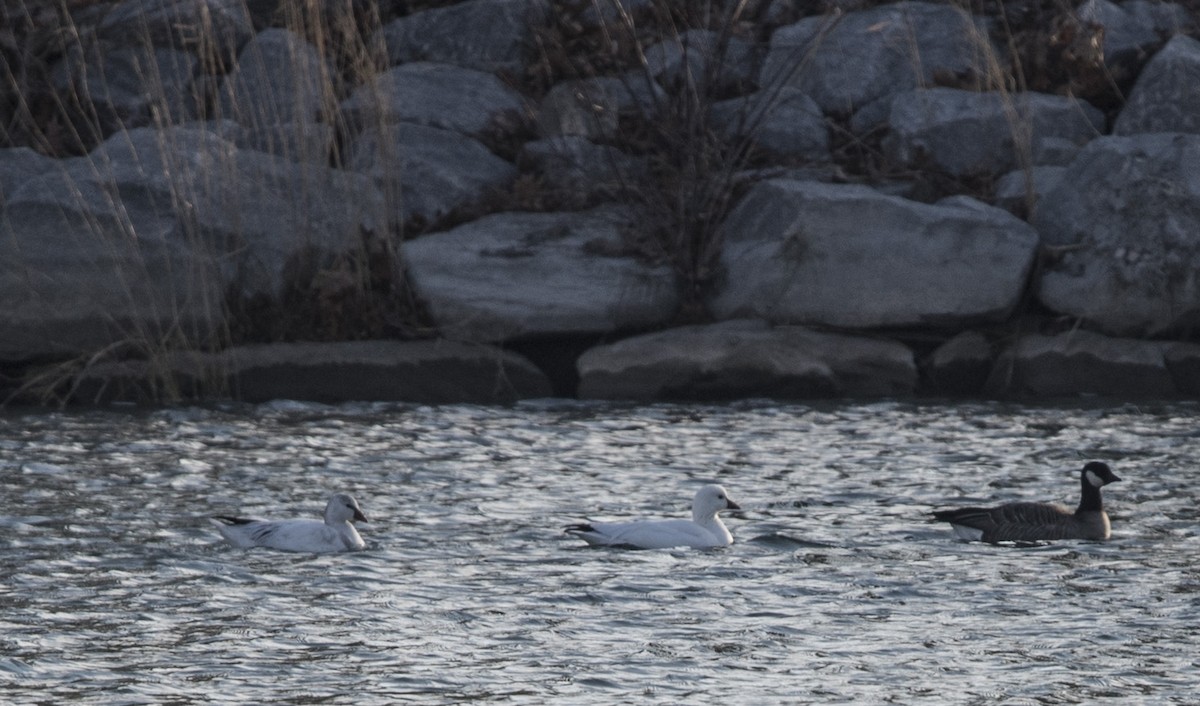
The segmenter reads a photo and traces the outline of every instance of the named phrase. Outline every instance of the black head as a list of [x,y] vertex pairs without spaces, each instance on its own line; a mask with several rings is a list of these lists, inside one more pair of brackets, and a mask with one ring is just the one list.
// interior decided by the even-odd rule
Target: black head
[[1122,480],[1112,472],[1108,465],[1102,462],[1089,462],[1083,468],[1081,473],[1083,480],[1093,486],[1098,488],[1113,482]]

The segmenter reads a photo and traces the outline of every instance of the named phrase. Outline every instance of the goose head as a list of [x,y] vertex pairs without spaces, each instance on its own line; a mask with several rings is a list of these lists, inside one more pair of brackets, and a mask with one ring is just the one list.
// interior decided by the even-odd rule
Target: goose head
[[364,522],[368,521],[354,498],[347,494],[340,493],[332,496],[327,504],[324,514],[325,523],[330,525],[344,522],[359,521]]
[[1083,480],[1095,488],[1100,488],[1110,483],[1122,480],[1104,463],[1094,461],[1086,464],[1083,468],[1082,472]]
[[721,485],[711,484],[700,488],[696,493],[693,504],[693,520],[699,523],[714,517],[722,510],[741,510],[740,506],[730,498],[727,492]]

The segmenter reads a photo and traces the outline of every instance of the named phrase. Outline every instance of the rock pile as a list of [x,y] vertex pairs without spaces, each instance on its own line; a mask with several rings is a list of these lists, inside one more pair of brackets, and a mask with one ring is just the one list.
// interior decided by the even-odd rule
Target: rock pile
[[[543,0],[471,0],[442,3],[388,21],[362,36],[363,71],[287,23],[285,5],[237,0],[126,0],[112,4],[52,67],[56,89],[86,101],[104,138],[84,155],[54,158],[22,146],[0,149],[0,368],[12,374],[64,363],[64,383],[78,399],[113,399],[170,388],[186,395],[499,402],[554,394],[611,399],[934,395],[1179,397],[1200,392],[1200,166],[1200,46],[1196,18],[1172,2],[1090,0],[1066,18],[1080,36],[1096,38],[1095,69],[1144,64],[1124,105],[1093,105],[1079,92],[1015,92],[989,77],[1006,55],[993,20],[944,4],[905,2],[796,18],[792,2],[752,2],[732,33],[698,28],[640,46],[642,62],[535,86],[555,25],[600,26],[615,35],[648,17],[656,3],[550,3]],[[728,205],[711,234],[712,268],[699,319],[674,253],[657,251],[644,183],[664,171],[652,148],[636,149],[629,125],[653,123],[679,94],[710,98],[696,114],[719,140],[751,150],[745,169],[727,175]],[[355,287],[378,287],[413,316],[372,332],[394,340],[270,344],[245,333],[240,311],[265,310],[284,318],[301,288],[328,299]],[[847,145],[869,145],[888,172],[873,179],[846,169]],[[928,183],[961,185],[932,196]]]

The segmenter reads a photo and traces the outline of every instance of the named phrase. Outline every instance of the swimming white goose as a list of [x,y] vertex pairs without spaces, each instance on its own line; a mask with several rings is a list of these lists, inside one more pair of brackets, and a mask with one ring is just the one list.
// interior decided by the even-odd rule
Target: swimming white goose
[[694,497],[691,520],[680,519],[653,521],[639,521],[620,523],[583,523],[568,526],[565,531],[586,541],[592,545],[620,546],[642,549],[671,548],[676,547],[707,548],[726,546],[732,543],[732,536],[718,516],[719,512],[726,509],[739,510],[740,506],[731,500],[722,486],[713,484],[700,488]]
[[266,547],[284,551],[320,553],[363,550],[366,545],[352,524],[351,520],[368,522],[355,499],[349,495],[340,493],[332,496],[326,505],[323,522],[310,519],[298,519],[271,521],[224,516],[217,516],[212,519],[225,539],[240,548]]
[[958,537],[964,539],[988,542],[1011,541],[1039,541],[1069,539],[1105,540],[1111,536],[1110,520],[1103,509],[1100,487],[1120,480],[1104,462],[1088,462],[1081,471],[1081,500],[1074,514],[1061,505],[1047,503],[1017,502],[989,508],[972,507],[932,512],[933,519],[950,523]]

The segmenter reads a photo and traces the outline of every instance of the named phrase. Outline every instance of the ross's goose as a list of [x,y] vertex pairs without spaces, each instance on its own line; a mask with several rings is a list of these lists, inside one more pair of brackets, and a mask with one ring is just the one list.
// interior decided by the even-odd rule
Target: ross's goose
[[366,545],[350,521],[367,521],[355,499],[347,494],[335,494],[329,499],[324,512],[324,522],[308,519],[299,519],[272,521],[223,516],[215,516],[213,520],[223,537],[235,546],[243,548],[266,547],[284,551],[320,553],[363,550]]
[[722,486],[713,484],[700,488],[694,497],[691,520],[678,519],[655,521],[639,521],[620,523],[585,523],[568,526],[565,531],[594,545],[620,546],[644,549],[670,548],[677,547],[708,548],[726,546],[733,542],[732,536],[718,516],[719,512],[726,509],[737,510],[742,509],[729,498],[728,494]]
[[1030,502],[1015,502],[993,507],[970,507],[932,512],[933,519],[950,523],[957,536],[963,539],[988,542],[1013,541],[1037,541],[1071,539],[1106,540],[1110,535],[1110,521],[1102,506],[1101,487],[1120,480],[1104,462],[1089,462],[1080,471],[1081,500],[1074,513],[1057,504]]

